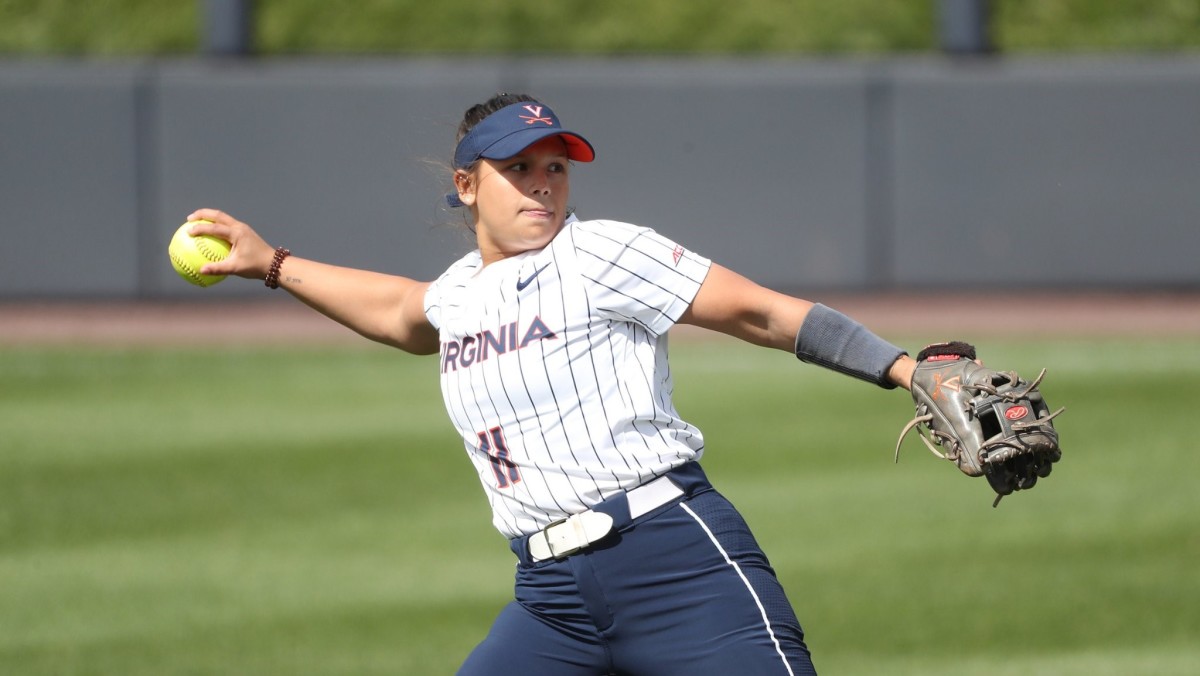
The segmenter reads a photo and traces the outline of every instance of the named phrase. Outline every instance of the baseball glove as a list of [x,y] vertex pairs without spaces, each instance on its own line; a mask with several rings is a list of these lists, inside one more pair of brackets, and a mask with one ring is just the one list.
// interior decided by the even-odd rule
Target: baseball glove
[[929,450],[937,456],[953,462],[968,476],[985,476],[996,495],[994,508],[1006,494],[1033,487],[1038,479],[1049,475],[1053,464],[1062,458],[1058,435],[1051,421],[1065,409],[1061,408],[1051,413],[1038,387],[1045,374],[1045,369],[1032,381],[1023,380],[1014,372],[1000,372],[987,369],[977,361],[975,347],[963,342],[931,344],[918,354],[911,389],[917,416],[905,426],[896,445],[896,462],[903,441],[914,427]]

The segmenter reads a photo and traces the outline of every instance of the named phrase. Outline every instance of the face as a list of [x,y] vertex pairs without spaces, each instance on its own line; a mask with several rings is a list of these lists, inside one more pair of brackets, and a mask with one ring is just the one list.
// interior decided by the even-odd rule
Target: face
[[476,234],[484,264],[547,246],[564,224],[569,195],[568,160],[565,144],[560,137],[554,135],[530,146],[517,156],[504,160],[482,160],[473,174],[462,172],[456,176],[460,200],[473,210],[476,220]]

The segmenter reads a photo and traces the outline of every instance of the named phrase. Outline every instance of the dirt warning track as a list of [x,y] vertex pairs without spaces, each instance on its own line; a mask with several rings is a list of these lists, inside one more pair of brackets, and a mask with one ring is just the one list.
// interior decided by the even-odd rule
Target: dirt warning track
[[[896,293],[866,294],[814,294],[810,297],[850,315],[882,335],[912,336],[929,340],[986,335],[1068,336],[1194,336],[1200,339],[1200,291],[1124,293],[1031,293],[1013,292],[946,294]],[[268,299],[237,301],[0,301],[0,345],[89,345],[328,344],[350,343],[365,340],[292,299],[281,296]],[[704,331],[682,326],[676,331],[689,337],[704,335]]]

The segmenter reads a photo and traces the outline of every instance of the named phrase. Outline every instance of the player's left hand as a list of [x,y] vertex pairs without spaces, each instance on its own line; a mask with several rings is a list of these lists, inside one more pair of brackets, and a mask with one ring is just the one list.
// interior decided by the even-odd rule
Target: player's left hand
[[1052,421],[1064,408],[1051,413],[1039,389],[1045,369],[1032,381],[1026,381],[1015,373],[990,370],[977,361],[974,347],[962,341],[930,345],[918,354],[911,390],[916,408],[916,417],[904,427],[896,446],[896,459],[903,439],[914,427],[930,451],[940,457],[954,462],[968,476],[986,476],[997,496],[993,506],[1005,495],[1034,486],[1038,479],[1046,477],[1061,457],[1059,438]]
[[198,223],[191,228],[191,235],[211,235],[231,243],[230,255],[223,261],[205,264],[200,273],[208,275],[233,275],[253,279],[264,279],[274,258],[274,249],[248,225],[219,210],[206,208],[197,210],[188,216],[187,221],[210,221],[206,223]]

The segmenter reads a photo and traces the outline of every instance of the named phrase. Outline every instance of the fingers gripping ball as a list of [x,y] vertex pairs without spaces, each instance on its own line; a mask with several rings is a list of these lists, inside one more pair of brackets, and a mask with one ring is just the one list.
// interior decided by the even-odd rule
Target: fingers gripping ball
[[199,272],[205,264],[224,260],[230,253],[231,248],[228,242],[209,235],[192,236],[189,231],[192,226],[201,221],[190,221],[182,225],[175,233],[169,245],[168,251],[173,268],[183,279],[197,286],[208,287],[225,279],[225,275],[206,275]]
[[962,342],[930,345],[919,354],[911,386],[917,415],[903,430],[896,446],[896,458],[906,434],[915,428],[928,449],[939,457],[952,461],[967,476],[985,476],[997,496],[994,505],[1004,496],[1016,491],[1032,488],[1039,478],[1045,478],[1061,457],[1059,438],[1052,421],[1063,409],[1051,412],[1039,389],[1045,370],[1030,382],[1014,372],[1001,372],[988,369],[976,361],[974,347]]

